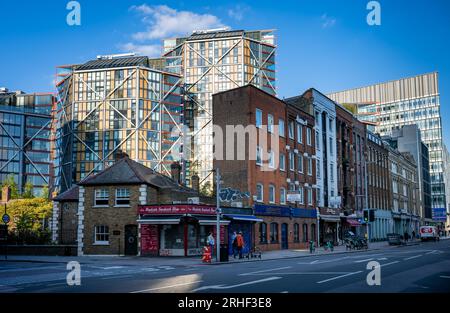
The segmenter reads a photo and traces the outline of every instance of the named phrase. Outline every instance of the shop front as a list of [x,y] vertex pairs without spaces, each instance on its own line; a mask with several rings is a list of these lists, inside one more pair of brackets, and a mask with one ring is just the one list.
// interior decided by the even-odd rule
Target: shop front
[[337,245],[339,241],[338,235],[339,227],[341,220],[338,209],[330,208],[320,208],[319,213],[320,221],[319,230],[320,238],[319,236],[320,245],[323,245],[330,241],[335,245]]
[[[140,252],[140,256],[198,256],[202,254],[202,249],[207,243],[207,237],[211,231],[215,239],[217,238],[216,233],[216,209],[214,206],[202,205],[187,205],[159,205],[139,206],[139,222]],[[221,244],[227,242],[227,226],[231,222],[222,218],[220,221]]]
[[341,238],[345,238],[345,237],[348,232],[352,232],[354,234],[361,235],[362,231],[362,225],[359,219],[355,217],[352,217],[348,216],[346,217],[341,217],[341,225],[342,223],[340,239]]

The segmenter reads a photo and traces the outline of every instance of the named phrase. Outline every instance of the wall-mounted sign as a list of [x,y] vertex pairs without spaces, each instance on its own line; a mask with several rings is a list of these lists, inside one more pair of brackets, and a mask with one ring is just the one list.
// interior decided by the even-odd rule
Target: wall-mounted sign
[[289,193],[291,194],[287,194],[287,201],[290,202],[300,202],[302,201],[301,196],[299,193]]
[[435,221],[443,221],[445,222],[447,218],[446,213],[446,209],[444,208],[432,208],[432,219]]
[[317,218],[317,213],[316,209],[296,208],[279,206],[261,205],[258,204],[254,206],[255,211],[255,215],[266,216],[294,217],[313,218]]
[[138,211],[139,214],[148,215],[168,215],[173,214],[177,215],[190,214],[213,215],[217,214],[216,213],[216,209],[214,206],[202,205],[189,204],[187,205],[159,205],[139,206]]

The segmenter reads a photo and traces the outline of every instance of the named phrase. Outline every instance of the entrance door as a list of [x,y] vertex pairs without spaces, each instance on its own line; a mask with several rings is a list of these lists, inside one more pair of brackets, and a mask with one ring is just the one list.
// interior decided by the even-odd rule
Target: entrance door
[[281,248],[284,249],[288,249],[288,224],[284,223],[281,226]]
[[137,225],[126,225],[125,228],[125,255],[137,255],[138,251],[138,247],[137,238],[138,229]]

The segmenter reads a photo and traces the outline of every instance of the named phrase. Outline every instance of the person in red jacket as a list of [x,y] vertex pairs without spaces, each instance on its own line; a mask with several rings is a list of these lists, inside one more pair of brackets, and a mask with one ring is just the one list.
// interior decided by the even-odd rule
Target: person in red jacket
[[241,259],[243,258],[242,254],[242,250],[245,244],[242,232],[240,231],[237,236],[236,239],[236,243],[239,256],[239,259]]

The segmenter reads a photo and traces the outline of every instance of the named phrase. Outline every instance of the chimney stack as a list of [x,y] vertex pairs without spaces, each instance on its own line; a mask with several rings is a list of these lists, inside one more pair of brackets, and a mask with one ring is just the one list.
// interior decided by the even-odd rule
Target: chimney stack
[[199,192],[200,186],[200,179],[198,175],[196,174],[194,174],[191,178],[192,189],[193,189],[198,192]]
[[121,150],[119,150],[115,153],[114,157],[115,161],[118,161],[125,158],[129,158],[129,155],[125,152]]
[[181,184],[181,165],[177,162],[175,162],[171,164],[171,175],[172,179],[176,181],[177,183]]
[[2,188],[1,197],[1,202],[4,203],[8,203],[10,201],[11,197],[11,191],[10,187],[6,186]]

